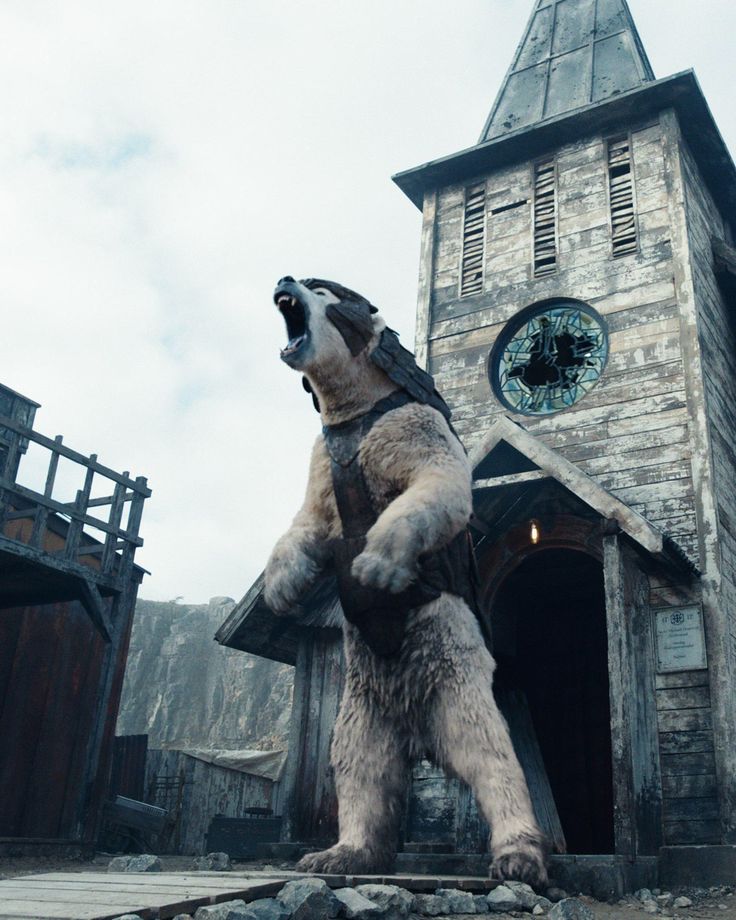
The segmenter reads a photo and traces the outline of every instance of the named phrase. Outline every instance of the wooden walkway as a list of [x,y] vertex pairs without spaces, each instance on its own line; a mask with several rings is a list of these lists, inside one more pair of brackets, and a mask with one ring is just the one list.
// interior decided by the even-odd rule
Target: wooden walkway
[[27,876],[0,881],[0,919],[10,920],[109,920],[123,914],[134,913],[146,919],[170,918],[179,913],[193,913],[199,907],[239,898],[247,901],[274,896],[283,886],[288,878],[258,879],[238,877],[232,873],[213,875],[198,873],[73,873],[69,872]]
[[[277,875],[264,872],[241,875],[233,872],[217,873],[153,873],[57,872],[0,880],[0,920],[109,920],[127,913],[137,914],[146,920],[164,920],[180,913],[194,913],[198,907],[239,898],[247,902],[260,898],[273,897],[290,879],[303,878],[305,874],[286,871]],[[352,886],[368,882],[398,885],[414,891],[433,892],[437,887],[456,888],[478,892],[489,891],[500,883],[489,879],[448,876],[325,876],[320,876],[332,887]]]

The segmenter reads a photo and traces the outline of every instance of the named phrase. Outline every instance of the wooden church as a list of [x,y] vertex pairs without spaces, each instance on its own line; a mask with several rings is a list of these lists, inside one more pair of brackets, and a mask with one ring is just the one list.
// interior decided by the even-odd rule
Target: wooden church
[[[423,213],[416,353],[453,409],[453,421],[474,462],[475,531],[484,605],[499,667],[495,687],[532,789],[537,814],[559,853],[614,856],[635,863],[691,844],[736,844],[736,257],[729,220],[736,211],[736,170],[692,71],[656,80],[625,0],[538,0],[477,145],[395,176],[395,182]],[[341,689],[340,606],[326,581],[307,601],[299,618],[286,621],[270,615],[257,582],[219,631],[219,642],[296,665],[292,733],[284,790],[286,838],[298,842],[334,839],[336,806],[327,756]],[[404,849],[483,852],[485,831],[467,789],[423,763],[415,771],[405,819]]]

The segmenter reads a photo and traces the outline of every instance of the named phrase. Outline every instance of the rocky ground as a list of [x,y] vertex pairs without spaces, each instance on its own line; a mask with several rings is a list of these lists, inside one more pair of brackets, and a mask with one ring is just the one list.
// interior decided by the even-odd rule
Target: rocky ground
[[[552,888],[541,895],[518,883],[510,883],[494,890],[487,896],[441,888],[433,894],[415,895],[394,886],[370,885],[330,892],[319,879],[289,881],[276,898],[263,899],[246,906],[241,902],[198,909],[194,920],[326,920],[332,916],[350,920],[423,920],[427,918],[466,920],[482,912],[490,919],[547,917],[551,920],[639,920],[649,916],[684,920],[736,920],[736,898],[733,887],[676,889],[671,891],[643,889],[614,903],[601,903],[587,896]],[[100,854],[91,859],[66,859],[46,857],[0,857],[0,879],[57,871],[126,871],[126,856],[111,863],[110,854]],[[190,872],[194,869],[217,871],[230,864],[228,860],[201,858],[164,856],[160,857],[134,857],[142,862],[131,865],[127,871],[146,869],[170,872]],[[294,871],[293,863],[268,863],[260,862],[232,863],[231,870],[240,874],[265,871]],[[188,920],[186,914],[178,920]]]

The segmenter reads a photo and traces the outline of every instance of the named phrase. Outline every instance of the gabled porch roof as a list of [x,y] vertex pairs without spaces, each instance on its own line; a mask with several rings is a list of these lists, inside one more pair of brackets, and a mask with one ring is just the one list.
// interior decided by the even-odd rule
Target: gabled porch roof
[[506,416],[499,416],[491,424],[486,434],[471,452],[470,457],[473,470],[473,491],[477,494],[491,490],[502,489],[549,480],[556,482],[603,519],[615,522],[622,532],[658,561],[668,566],[676,565],[693,573],[696,569],[676,544],[652,524],[556,451]]

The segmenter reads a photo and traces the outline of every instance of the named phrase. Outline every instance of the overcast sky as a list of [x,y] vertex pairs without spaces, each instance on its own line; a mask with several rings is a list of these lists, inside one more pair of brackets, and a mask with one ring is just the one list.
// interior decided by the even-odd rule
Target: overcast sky
[[[0,381],[42,403],[35,426],[117,469],[148,476],[154,494],[144,514],[139,562],[152,571],[140,591],[145,598],[204,602],[213,595],[243,596],[301,502],[310,445],[320,426],[296,375],[278,360],[285,329],[270,299],[275,281],[282,275],[332,277],[368,295],[412,346],[421,215],[390,180],[390,174],[474,144],[532,9],[532,0],[147,0],[4,0],[0,5],[0,209],[2,322],[0,336]],[[733,71],[736,6],[726,0],[629,0],[657,77],[694,67],[730,149],[736,148]]]

